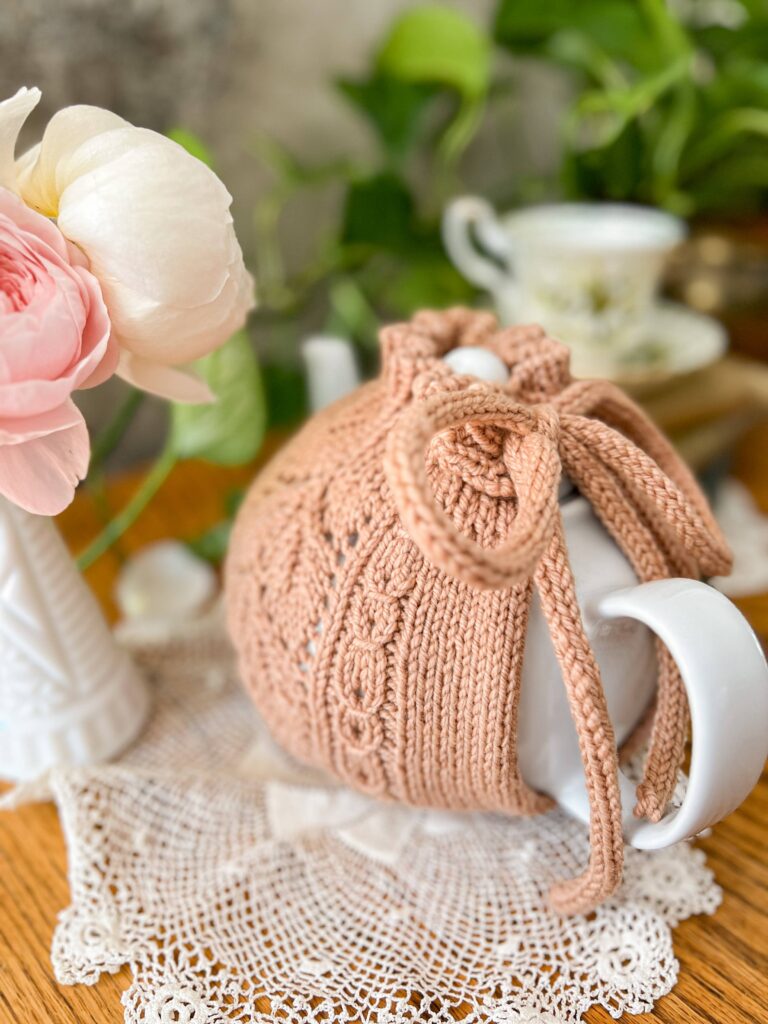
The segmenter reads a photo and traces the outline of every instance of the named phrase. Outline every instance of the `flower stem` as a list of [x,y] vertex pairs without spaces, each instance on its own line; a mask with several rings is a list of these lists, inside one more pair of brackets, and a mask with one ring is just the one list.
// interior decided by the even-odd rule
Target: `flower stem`
[[84,483],[91,497],[102,526],[107,525],[113,517],[114,513],[106,492],[106,478],[104,472],[100,469],[89,473]]
[[136,520],[152,499],[167,478],[177,461],[177,456],[173,448],[167,445],[152,466],[139,487],[125,506],[105,527],[77,558],[78,567],[83,571],[87,569],[115,543]]
[[130,424],[145,398],[145,394],[135,389],[132,389],[118,409],[113,418],[96,439],[93,445],[90,463],[90,471],[98,470],[119,443],[125,431]]

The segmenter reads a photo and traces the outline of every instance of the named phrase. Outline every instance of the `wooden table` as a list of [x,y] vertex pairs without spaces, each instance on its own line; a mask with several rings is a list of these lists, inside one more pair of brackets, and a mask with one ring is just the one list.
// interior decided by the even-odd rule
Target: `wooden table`
[[[747,802],[701,843],[724,891],[724,903],[714,917],[697,917],[683,923],[675,932],[675,949],[680,961],[680,979],[674,991],[659,1003],[654,1013],[624,1020],[673,1024],[763,1024],[768,1021],[768,775],[764,777]],[[69,904],[65,847],[53,805],[35,805],[0,817],[0,1024],[120,1024],[123,1018],[119,996],[131,980],[127,968],[93,986],[61,987],[54,981],[49,953],[57,912]],[[221,518],[225,493],[249,480],[252,469],[227,471],[189,462],[177,468],[122,546],[125,553],[164,537],[192,537]],[[764,510],[768,513],[768,426],[753,433],[737,454],[733,471],[749,485]],[[86,493],[61,518],[62,528],[74,551],[82,548],[98,529],[98,516]],[[111,617],[115,614],[111,591],[120,560],[111,552],[92,567],[87,576]],[[742,608],[762,635],[768,638],[768,599],[767,595],[742,601]],[[126,477],[109,484],[109,498],[119,507],[135,487],[135,478]],[[588,1014],[590,1024],[612,1020],[599,1009]]]

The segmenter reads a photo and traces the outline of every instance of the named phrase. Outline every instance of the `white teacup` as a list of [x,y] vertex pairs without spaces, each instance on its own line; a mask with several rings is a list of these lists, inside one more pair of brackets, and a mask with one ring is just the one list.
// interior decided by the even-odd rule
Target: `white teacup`
[[536,322],[574,349],[574,371],[581,375],[605,374],[640,345],[656,298],[664,263],[670,251],[685,236],[685,225],[678,218],[653,208],[611,203],[569,203],[534,206],[499,217],[488,202],[478,197],[461,197],[448,205],[443,219],[443,238],[452,262],[472,282],[490,292],[503,323]]

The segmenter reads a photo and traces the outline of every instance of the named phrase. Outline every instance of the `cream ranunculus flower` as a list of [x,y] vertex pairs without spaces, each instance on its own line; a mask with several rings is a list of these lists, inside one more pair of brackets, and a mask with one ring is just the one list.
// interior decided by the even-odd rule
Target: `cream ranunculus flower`
[[231,196],[213,172],[176,143],[155,132],[136,127],[108,111],[88,106],[67,107],[51,117],[40,143],[13,163],[15,141],[25,118],[41,97],[38,89],[24,90],[0,105],[0,184],[16,191],[30,207],[56,220],[61,233],[87,256],[91,273],[98,279],[121,352],[118,374],[141,388],[181,401],[201,401],[211,396],[203,382],[179,367],[213,350],[240,328],[254,303],[252,279],[245,268],[230,214]]

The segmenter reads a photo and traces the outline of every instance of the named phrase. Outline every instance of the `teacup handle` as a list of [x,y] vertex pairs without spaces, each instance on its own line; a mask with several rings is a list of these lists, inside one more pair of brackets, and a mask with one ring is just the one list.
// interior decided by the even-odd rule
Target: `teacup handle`
[[[690,706],[693,740],[688,786],[681,807],[655,824],[630,819],[625,806],[625,827],[629,842],[638,849],[660,849],[693,836],[731,813],[747,797],[759,778],[768,755],[768,665],[757,638],[741,613],[724,595],[704,583],[683,579],[664,579],[609,593],[598,603],[598,612],[602,618],[630,617],[645,624],[662,639],[679,666]],[[624,776],[621,780],[622,800],[635,788]]]
[[[457,268],[470,282],[491,292],[510,287],[510,273],[512,269],[512,254],[509,241],[491,204],[479,197],[465,196],[454,200],[447,206],[443,216],[442,231],[444,244],[449,256]],[[496,258],[502,266],[488,258],[488,254]],[[475,238],[482,244],[481,250],[475,242]]]

